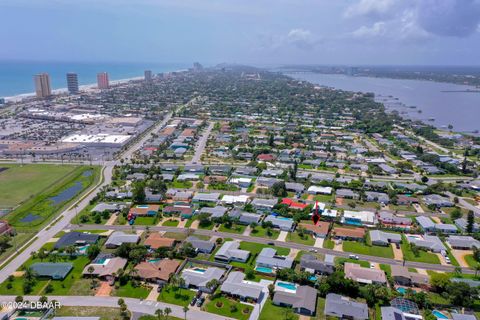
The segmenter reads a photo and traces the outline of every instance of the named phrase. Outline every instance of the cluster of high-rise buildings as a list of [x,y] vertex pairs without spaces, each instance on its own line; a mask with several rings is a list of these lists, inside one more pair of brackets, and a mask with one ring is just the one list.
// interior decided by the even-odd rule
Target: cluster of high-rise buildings
[[[50,77],[48,73],[42,73],[34,76],[35,91],[37,98],[46,98],[52,95],[52,91]],[[78,75],[75,73],[67,73],[66,75],[68,92],[71,94],[76,94],[79,92],[79,88]],[[110,87],[109,80],[109,76],[107,72],[102,72],[97,74],[97,85],[98,89],[107,89]],[[145,70],[144,74],[144,78],[146,82],[151,82],[153,77],[151,70]]]

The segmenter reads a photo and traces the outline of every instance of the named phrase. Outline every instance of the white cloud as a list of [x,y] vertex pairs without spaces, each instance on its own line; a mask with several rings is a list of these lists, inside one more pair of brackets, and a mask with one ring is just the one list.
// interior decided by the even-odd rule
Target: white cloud
[[[357,2],[347,8],[344,12],[344,16],[352,20],[358,20],[360,27],[352,33],[354,36],[383,37],[387,35],[403,41],[409,41],[430,38],[431,36],[466,37],[476,32],[480,22],[480,0],[357,0]],[[365,19],[371,22],[371,27],[365,26]]]
[[298,49],[306,51],[314,50],[321,42],[320,38],[314,35],[310,30],[301,28],[293,28],[286,33],[281,35],[277,34],[265,33],[258,35],[259,44],[258,49],[279,50],[281,49],[292,48]]
[[383,16],[390,13],[392,9],[396,4],[396,0],[360,0],[359,2],[349,6],[345,12],[345,17],[365,16],[369,16],[374,17]]
[[365,38],[372,38],[383,37],[386,33],[387,31],[385,22],[376,22],[370,27],[365,26],[361,26],[360,28],[352,32],[352,36],[356,38],[364,39]]

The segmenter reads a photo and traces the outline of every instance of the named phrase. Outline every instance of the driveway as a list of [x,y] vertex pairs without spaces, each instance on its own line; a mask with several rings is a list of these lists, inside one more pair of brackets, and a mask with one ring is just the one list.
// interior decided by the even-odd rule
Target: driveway
[[398,249],[396,245],[392,243],[391,245],[394,255],[394,259],[396,260],[403,261],[403,253],[400,247]]
[[315,241],[314,247],[321,248],[323,248],[324,238],[318,237],[317,237]]
[[280,233],[277,239],[275,240],[283,242],[287,241],[286,240],[287,235],[288,237],[288,232],[286,231],[280,231]]

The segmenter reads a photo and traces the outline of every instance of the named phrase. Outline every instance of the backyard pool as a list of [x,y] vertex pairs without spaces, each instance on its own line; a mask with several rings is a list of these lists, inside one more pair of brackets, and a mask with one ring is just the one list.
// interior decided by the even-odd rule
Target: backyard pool
[[293,291],[296,291],[297,287],[295,284],[287,282],[277,282],[277,286],[278,286],[285,289]]
[[448,317],[443,313],[437,310],[433,310],[432,313],[437,319],[448,319]]
[[260,267],[258,266],[254,269],[259,272],[264,273],[270,274],[273,273],[273,269],[272,268],[264,267]]
[[197,268],[193,268],[192,270],[200,273],[205,273],[206,269],[195,267]]
[[157,258],[155,259],[150,259],[146,261],[150,263],[155,263],[161,260],[162,259]]

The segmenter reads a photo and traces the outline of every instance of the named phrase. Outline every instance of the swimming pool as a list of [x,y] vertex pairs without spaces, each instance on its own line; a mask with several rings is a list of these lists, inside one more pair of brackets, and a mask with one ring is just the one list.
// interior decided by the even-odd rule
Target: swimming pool
[[150,206],[148,205],[138,205],[135,207],[140,208],[147,208]]
[[437,310],[433,310],[432,313],[437,319],[448,319],[448,317],[444,314],[441,312]]
[[402,287],[400,287],[396,289],[397,291],[398,292],[403,295],[404,294],[405,294],[407,290],[404,288]]
[[156,259],[152,259],[146,260],[150,263],[155,263],[161,260],[162,259],[157,258]]
[[317,279],[318,278],[314,275],[313,275],[309,277],[309,280],[312,281],[316,281]]
[[295,284],[286,282],[277,282],[277,286],[281,287],[288,290],[295,291],[296,291],[297,287]]
[[293,219],[287,217],[277,216],[277,219],[281,220],[285,220],[290,221]]
[[264,267],[263,267],[258,266],[254,269],[259,272],[266,273],[270,274],[273,273],[273,269],[272,268]]
[[206,269],[204,269],[196,267],[197,268],[193,268],[194,271],[201,273],[205,273]]

